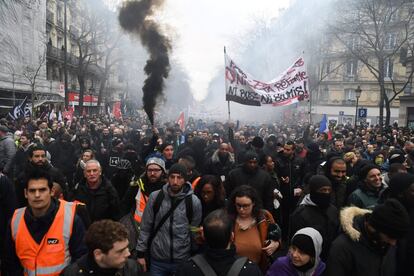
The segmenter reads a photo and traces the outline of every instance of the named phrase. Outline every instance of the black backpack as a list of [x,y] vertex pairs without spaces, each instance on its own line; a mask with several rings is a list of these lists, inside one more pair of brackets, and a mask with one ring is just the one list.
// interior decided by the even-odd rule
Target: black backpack
[[[210,265],[202,254],[198,254],[191,258],[191,259],[202,272],[204,275],[209,276],[217,276],[211,265]],[[245,264],[248,259],[247,257],[240,257],[234,262],[227,273],[227,276],[237,276],[239,275],[241,270]]]

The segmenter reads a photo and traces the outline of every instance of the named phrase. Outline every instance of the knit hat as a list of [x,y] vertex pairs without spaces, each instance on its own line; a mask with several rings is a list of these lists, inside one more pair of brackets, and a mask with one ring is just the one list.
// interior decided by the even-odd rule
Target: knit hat
[[406,210],[398,200],[394,199],[389,199],[383,204],[376,206],[368,220],[369,224],[375,229],[379,232],[385,234],[391,238],[399,239],[405,236],[409,228],[409,224],[410,220],[408,214]]
[[400,150],[397,149],[392,151],[389,154],[389,162],[390,164],[397,163],[404,163],[405,159],[405,157],[404,153]]
[[173,165],[172,165],[170,169],[169,168],[168,176],[175,173],[175,174],[179,174],[185,179],[187,179],[187,169],[184,165],[177,163]]
[[264,146],[264,142],[262,138],[258,136],[254,137],[251,143],[251,145],[257,148],[262,148]]
[[301,251],[312,257],[315,257],[315,249],[313,241],[311,237],[307,235],[303,234],[297,234],[292,238],[291,245],[295,246]]
[[146,168],[150,165],[152,164],[157,165],[162,169],[164,173],[166,172],[165,163],[163,159],[156,157],[152,157],[148,159],[146,163]]
[[322,175],[313,175],[309,180],[309,184],[310,192],[315,192],[322,187],[327,186],[331,187],[332,186],[331,182],[326,176]]
[[414,182],[414,175],[413,175],[409,173],[395,173],[397,174],[393,175],[390,181],[389,186],[389,190],[391,194],[391,195],[396,196],[402,193],[410,187]]
[[252,160],[258,160],[258,156],[256,152],[252,151],[248,151],[247,153],[246,151],[245,158],[245,162]]
[[368,164],[364,166],[360,169],[360,170],[358,174],[359,179],[363,181],[367,176],[369,172],[373,169],[378,169],[379,171],[379,167],[376,165],[372,164]]

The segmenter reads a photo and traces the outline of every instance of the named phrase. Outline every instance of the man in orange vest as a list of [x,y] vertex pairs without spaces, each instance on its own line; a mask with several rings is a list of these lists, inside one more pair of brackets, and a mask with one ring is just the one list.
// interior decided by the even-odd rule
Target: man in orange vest
[[28,203],[28,207],[24,207],[16,210],[11,220],[6,237],[6,247],[5,266],[7,275],[40,275],[44,276],[59,275],[66,266],[80,257],[87,252],[83,239],[85,228],[81,220],[76,214],[76,204],[52,198],[51,191],[53,184],[50,175],[44,170],[38,169],[32,171],[27,175],[26,186],[24,192]]

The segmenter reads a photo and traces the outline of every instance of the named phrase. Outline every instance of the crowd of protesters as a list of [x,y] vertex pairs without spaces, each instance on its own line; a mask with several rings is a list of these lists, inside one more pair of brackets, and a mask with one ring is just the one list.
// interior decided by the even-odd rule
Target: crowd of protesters
[[331,125],[329,133],[319,132],[318,125],[252,124],[207,122],[190,119],[184,130],[172,122],[150,124],[141,116],[116,120],[106,116],[87,116],[61,122],[44,118],[15,121],[0,120],[0,219],[1,275],[186,275],[326,275],[331,276],[354,275],[411,275],[414,258],[414,132],[394,125],[382,129],[377,126],[353,128],[349,125]]

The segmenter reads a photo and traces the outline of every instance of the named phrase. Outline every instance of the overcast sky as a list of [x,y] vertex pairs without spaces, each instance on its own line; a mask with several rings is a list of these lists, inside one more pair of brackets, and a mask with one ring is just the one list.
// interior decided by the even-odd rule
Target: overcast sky
[[[201,101],[207,94],[208,84],[218,70],[224,66],[223,46],[227,46],[227,53],[232,57],[240,46],[240,38],[245,37],[247,32],[251,30],[255,20],[262,20],[269,21],[273,18],[277,17],[281,9],[286,8],[291,0],[169,0],[165,0],[164,9],[159,13],[159,18],[167,29],[173,43],[173,58],[183,65],[190,78],[190,85],[195,98]],[[122,2],[122,0],[103,0],[111,4]]]

